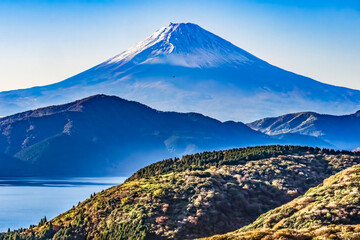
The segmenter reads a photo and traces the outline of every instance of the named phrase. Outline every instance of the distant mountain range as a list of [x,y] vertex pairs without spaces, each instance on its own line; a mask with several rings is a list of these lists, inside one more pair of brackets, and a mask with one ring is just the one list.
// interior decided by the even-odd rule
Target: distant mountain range
[[341,149],[353,150],[360,147],[360,111],[350,115],[336,116],[309,112],[305,112],[289,114],[278,117],[261,119],[248,124],[247,125],[253,129],[271,135],[285,134],[292,133],[316,137],[332,145],[336,148]]
[[0,119],[0,162],[2,166],[0,176],[97,176],[114,175],[128,176],[136,170],[157,160],[202,151],[210,151],[235,147],[274,144],[294,144],[329,147],[330,145],[312,136],[304,136],[297,134],[283,134],[276,136],[270,136],[254,130],[240,122],[223,122],[195,113],[182,113],[158,111],[136,102],[128,101],[114,96],[96,95],[68,104],[48,107],[21,113],[6,117]]
[[354,112],[360,108],[360,91],[328,85],[278,68],[256,57],[225,40],[203,29],[197,25],[189,23],[171,23],[156,32],[132,48],[86,71],[55,84],[39,87],[4,92],[0,92],[0,117],[52,104],[61,104],[100,93],[115,95],[143,103],[160,110],[169,110],[181,112],[198,112],[223,121],[230,120],[248,122],[269,116],[275,116],[291,112],[310,111],[332,114],[346,114]]

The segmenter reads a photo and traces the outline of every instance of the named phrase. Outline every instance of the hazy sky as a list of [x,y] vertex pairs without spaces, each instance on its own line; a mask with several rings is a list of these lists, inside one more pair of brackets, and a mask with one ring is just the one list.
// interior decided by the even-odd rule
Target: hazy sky
[[60,81],[98,64],[130,47],[170,22],[193,22],[276,66],[331,84],[360,89],[360,1],[304,0],[252,0],[190,1],[184,0],[174,1],[146,0],[110,1],[72,1],[68,0],[50,1],[24,1],[0,0],[0,91],[48,84]]

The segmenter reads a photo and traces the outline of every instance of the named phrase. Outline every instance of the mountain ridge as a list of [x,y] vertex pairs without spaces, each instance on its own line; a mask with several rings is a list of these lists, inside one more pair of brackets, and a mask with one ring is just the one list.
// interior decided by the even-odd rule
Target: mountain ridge
[[[261,133],[253,130],[242,123],[222,122],[199,114],[193,113],[161,112],[139,103],[125,100],[115,96],[97,95],[67,104],[48,107],[17,114],[0,119],[0,153],[5,155],[1,159],[2,167],[1,176],[26,172],[25,176],[82,175],[90,176],[117,175],[126,175],[151,162],[158,158],[165,158],[175,155],[181,155],[199,150],[208,150],[226,146],[247,145],[276,141]],[[20,163],[14,165],[14,161]],[[48,169],[53,169],[50,173]]]
[[1,177],[11,174],[21,174],[21,176],[94,176],[119,175],[126,176],[143,166],[151,163],[156,159],[165,159],[172,156],[180,156],[198,151],[205,151],[233,147],[275,144],[287,144],[310,145],[324,147],[332,147],[328,143],[309,136],[294,136],[286,133],[282,138],[272,137],[252,129],[240,122],[228,121],[224,122],[196,113],[165,112],[156,110],[137,102],[125,100],[116,96],[96,95],[62,105],[56,105],[20,113],[6,117],[0,119],[0,154],[4,155],[0,160],[4,167],[0,172]]
[[355,113],[347,115],[337,115],[321,114],[313,112],[302,112],[283,115],[278,117],[266,118],[255,121],[247,124],[250,127],[255,130],[271,135],[295,133],[307,136],[312,136],[317,137],[333,145],[337,148],[341,149],[354,150],[360,146],[360,141],[358,137],[360,133],[360,110]]

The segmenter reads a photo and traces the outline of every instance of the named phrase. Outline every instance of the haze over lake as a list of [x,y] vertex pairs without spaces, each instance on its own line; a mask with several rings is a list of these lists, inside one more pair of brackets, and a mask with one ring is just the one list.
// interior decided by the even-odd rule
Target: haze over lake
[[70,209],[73,205],[77,205],[79,201],[82,201],[89,197],[92,193],[101,191],[115,185],[122,183],[127,178],[123,177],[110,177],[106,178],[63,178],[59,179],[19,178],[0,178],[0,232],[7,231],[8,228],[13,229],[28,227],[32,224],[37,225],[41,218],[45,216],[49,220],[61,213]]

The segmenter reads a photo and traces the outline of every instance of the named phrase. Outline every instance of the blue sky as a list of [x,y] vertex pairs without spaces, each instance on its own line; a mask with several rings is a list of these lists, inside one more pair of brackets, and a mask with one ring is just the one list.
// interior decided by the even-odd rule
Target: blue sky
[[56,1],[13,1],[1,0],[0,5],[0,91],[42,85],[60,81],[95,65],[123,51],[170,22],[192,22],[228,40],[247,51],[279,67],[331,84],[360,89],[360,1],[302,0],[297,1],[287,0],[255,0],[187,1],[138,0],[118,1],[72,1],[68,0]]

